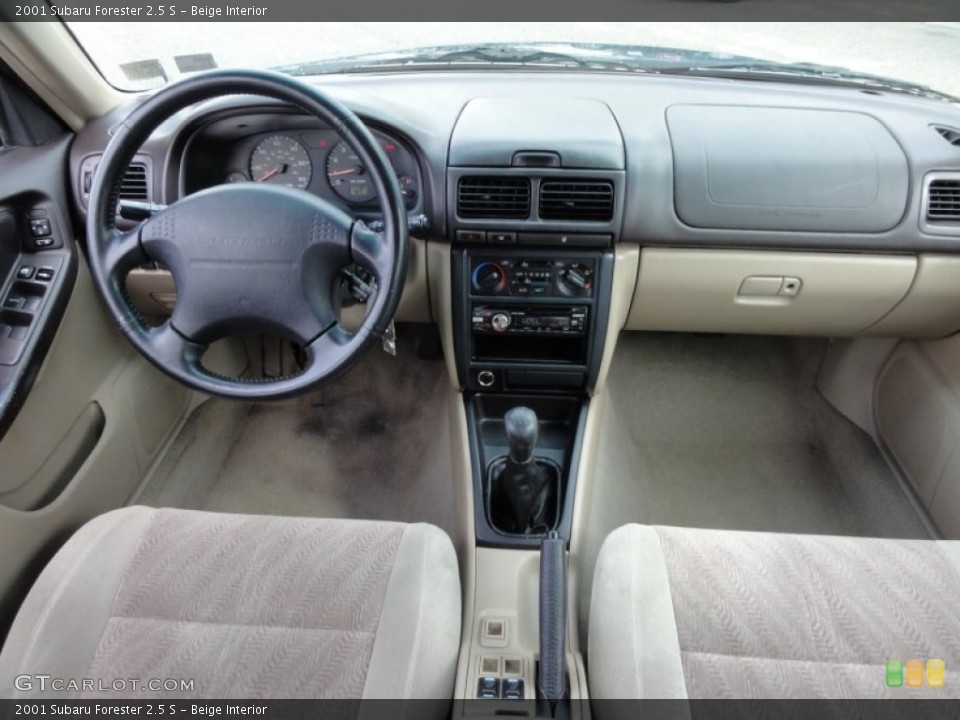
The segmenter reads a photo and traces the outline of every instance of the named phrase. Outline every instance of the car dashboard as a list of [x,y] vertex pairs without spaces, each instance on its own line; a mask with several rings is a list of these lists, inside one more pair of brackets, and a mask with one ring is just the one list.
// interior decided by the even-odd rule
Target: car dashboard
[[[415,257],[399,319],[437,320],[441,310],[452,313],[448,332],[465,343],[477,298],[559,305],[576,296],[568,281],[583,283],[582,270],[596,268],[598,319],[605,321],[612,307],[622,307],[626,329],[851,336],[865,334],[938,338],[957,329],[950,313],[929,313],[934,298],[960,307],[958,272],[960,149],[948,139],[960,121],[956,103],[853,87],[618,73],[486,71],[377,72],[307,78],[358,114],[370,126],[393,165],[424,251]],[[135,159],[120,197],[164,204],[219,183],[260,181],[301,187],[368,221],[377,219],[377,202],[352,151],[334,131],[272,100],[230,96],[194,106],[161,126]],[[77,205],[85,208],[93,171],[114,127],[131,109],[128,105],[91,124],[74,142],[70,165]],[[639,254],[633,276],[613,289],[613,265],[627,249]],[[570,355],[585,370],[603,354],[603,338],[594,337]],[[465,387],[477,357],[465,351],[457,379]],[[453,252],[428,270],[427,248],[432,243]],[[490,268],[508,282],[491,294],[481,287]],[[453,285],[448,297],[435,297],[440,274]],[[597,256],[584,265],[583,252]],[[522,264],[539,268],[525,275]]]

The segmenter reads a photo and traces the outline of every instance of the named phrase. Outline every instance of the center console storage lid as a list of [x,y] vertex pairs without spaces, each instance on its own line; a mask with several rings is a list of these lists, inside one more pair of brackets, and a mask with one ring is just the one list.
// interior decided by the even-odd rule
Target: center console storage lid
[[717,229],[819,232],[875,233],[893,229],[904,216],[908,199],[909,169],[903,150],[885,126],[872,116],[856,112],[776,107],[698,105],[673,105],[666,111],[675,164],[675,204],[678,217],[689,226]]
[[624,145],[618,126],[607,104],[586,98],[529,97],[488,97],[471,100],[464,108],[452,134],[449,160],[450,166],[471,167],[514,167],[533,162],[533,167],[621,170],[625,167]]

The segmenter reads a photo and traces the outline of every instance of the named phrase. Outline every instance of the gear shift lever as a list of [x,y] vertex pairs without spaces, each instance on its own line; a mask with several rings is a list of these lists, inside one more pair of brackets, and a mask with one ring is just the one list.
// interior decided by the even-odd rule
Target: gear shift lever
[[509,460],[515,465],[526,465],[532,461],[536,443],[539,433],[539,423],[536,413],[531,409],[522,406],[513,408],[504,415],[504,427],[509,447]]
[[545,511],[550,477],[547,471],[535,460],[534,453],[539,431],[539,424],[535,411],[525,407],[517,407],[508,411],[504,418],[504,427],[509,447],[509,453],[498,475],[494,479],[491,502],[494,513],[502,519],[503,529],[509,532],[524,534],[532,530],[543,530]]

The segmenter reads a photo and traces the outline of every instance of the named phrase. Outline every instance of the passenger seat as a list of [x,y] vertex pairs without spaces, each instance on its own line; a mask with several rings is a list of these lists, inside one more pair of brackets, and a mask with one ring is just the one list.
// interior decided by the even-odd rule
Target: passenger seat
[[855,538],[626,525],[613,532],[604,543],[598,558],[592,591],[587,662],[591,699],[658,699],[960,698],[960,683],[951,675],[940,688],[943,671],[957,673],[960,661],[960,542]]

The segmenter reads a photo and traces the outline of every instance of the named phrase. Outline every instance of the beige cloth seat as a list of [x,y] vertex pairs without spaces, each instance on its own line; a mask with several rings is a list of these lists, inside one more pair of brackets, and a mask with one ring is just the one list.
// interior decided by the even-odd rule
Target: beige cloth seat
[[[97,698],[352,698],[451,698],[460,639],[461,601],[457,561],[450,539],[435,526],[417,524],[236,515],[133,507],[107,513],[86,524],[70,539],[42,573],[19,612],[0,655],[0,687],[13,689],[16,676],[42,674],[65,680],[95,680],[94,686],[66,692],[40,691],[39,683],[16,697]],[[98,688],[117,679],[193,679],[193,690],[102,692]]]
[[[866,698],[960,698],[960,685],[954,676],[960,660],[960,542],[852,538],[627,525],[609,535],[599,554],[592,591],[587,662],[591,698],[720,698],[743,699]],[[947,672],[944,688],[887,687],[885,665],[890,660],[943,660]]]

